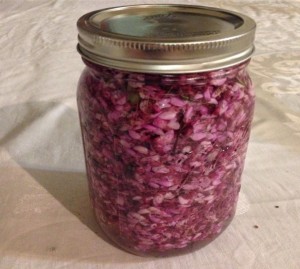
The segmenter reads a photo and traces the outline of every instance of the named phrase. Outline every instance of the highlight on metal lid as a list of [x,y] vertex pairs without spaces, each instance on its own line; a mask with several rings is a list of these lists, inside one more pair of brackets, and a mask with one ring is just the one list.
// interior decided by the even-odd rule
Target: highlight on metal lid
[[110,8],[94,11],[83,15],[77,22],[78,32],[78,50],[82,57],[90,61],[109,67],[135,72],[172,74],[177,73],[188,73],[200,71],[207,71],[232,66],[250,58],[254,50],[254,39],[256,24],[252,19],[244,15],[226,10],[201,6],[183,5],[135,5]]

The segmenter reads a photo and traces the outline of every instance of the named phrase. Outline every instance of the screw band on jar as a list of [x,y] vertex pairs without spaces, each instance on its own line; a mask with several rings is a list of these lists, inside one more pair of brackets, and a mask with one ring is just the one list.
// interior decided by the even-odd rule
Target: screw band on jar
[[190,73],[198,71],[208,71],[228,67],[242,62],[250,58],[254,50],[253,44],[256,24],[252,19],[244,15],[226,10],[198,6],[180,5],[138,5],[114,8],[91,12],[81,17],[78,21],[79,39],[78,50],[81,55],[88,60],[105,66],[134,72],[155,73]]

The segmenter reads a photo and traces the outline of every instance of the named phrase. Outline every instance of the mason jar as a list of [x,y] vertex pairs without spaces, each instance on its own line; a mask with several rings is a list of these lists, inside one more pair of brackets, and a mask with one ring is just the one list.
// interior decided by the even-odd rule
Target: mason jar
[[78,87],[78,104],[91,202],[97,220],[104,232],[123,249],[138,255],[168,255],[194,250],[214,240],[228,225],[234,216],[241,184],[241,179],[249,136],[254,107],[254,91],[247,69],[254,47],[255,22],[247,16],[226,10],[199,6],[177,5],[139,5],[112,8],[94,11],[83,16],[78,20],[79,39],[78,50],[86,66],[81,76]]

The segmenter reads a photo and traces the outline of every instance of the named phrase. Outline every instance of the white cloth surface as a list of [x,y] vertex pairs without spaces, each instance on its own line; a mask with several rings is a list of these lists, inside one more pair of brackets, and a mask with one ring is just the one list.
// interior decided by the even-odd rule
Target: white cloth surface
[[[129,268],[152,269],[156,268],[173,269],[236,269],[244,268],[265,269],[300,269],[300,30],[300,0],[240,0],[140,1],[28,0],[0,0],[0,220],[0,269],[46,268],[125,269]],[[256,108],[237,213],[232,223],[222,235],[206,247],[190,254],[166,258],[142,258],[127,253],[111,245],[99,229],[94,219],[89,202],[78,116],[76,104],[76,84],[84,65],[76,51],[77,36],[76,21],[84,13],[101,8],[125,4],[166,2],[209,5],[242,12],[254,18],[257,22],[256,51],[249,68],[256,88]]]

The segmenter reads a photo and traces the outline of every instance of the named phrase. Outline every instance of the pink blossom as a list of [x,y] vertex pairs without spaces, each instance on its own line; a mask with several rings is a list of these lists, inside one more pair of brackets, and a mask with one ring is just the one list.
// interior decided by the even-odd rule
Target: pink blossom
[[146,147],[140,146],[136,146],[135,145],[134,150],[142,154],[147,155],[149,151]]
[[175,111],[168,111],[161,113],[159,116],[160,119],[166,120],[170,120],[175,118],[177,114],[177,112]]

